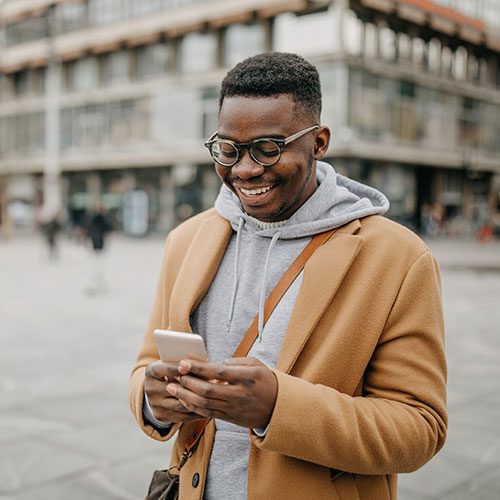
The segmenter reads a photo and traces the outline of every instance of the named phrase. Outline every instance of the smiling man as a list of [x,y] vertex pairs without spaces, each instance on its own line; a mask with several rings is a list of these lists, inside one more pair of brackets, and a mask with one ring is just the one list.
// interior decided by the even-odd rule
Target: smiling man
[[[321,161],[328,149],[331,131],[321,124],[321,90],[317,69],[298,55],[266,52],[241,62],[227,74],[221,86],[218,130],[205,142],[223,184],[214,208],[187,220],[168,235],[156,298],[147,331],[130,379],[130,404],[143,432],[160,441],[176,436],[171,465],[178,465],[188,444],[199,438],[180,471],[180,499],[391,499],[396,498],[396,474],[418,469],[443,446],[446,434],[444,334],[438,268],[426,245],[412,232],[382,217],[389,205],[384,194],[336,173],[333,167]],[[151,332],[158,327],[200,334],[205,340],[210,362],[187,360],[176,363],[160,362]],[[291,264],[317,235],[331,231],[327,240],[316,249],[269,316],[266,300]],[[246,358],[231,357],[255,318],[258,334]],[[206,418],[212,419],[202,432],[197,422]]]

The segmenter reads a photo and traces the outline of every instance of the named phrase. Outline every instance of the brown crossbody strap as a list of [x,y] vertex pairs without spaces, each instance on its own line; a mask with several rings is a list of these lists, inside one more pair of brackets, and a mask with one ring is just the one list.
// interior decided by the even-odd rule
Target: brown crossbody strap
[[[264,324],[272,313],[283,296],[291,285],[301,272],[308,260],[319,246],[328,240],[328,239],[335,230],[331,230],[326,232],[315,235],[309,243],[291,265],[274,288],[264,304]],[[241,341],[233,356],[234,357],[245,357],[248,353],[258,336],[258,316],[257,314]],[[193,433],[188,441],[180,463],[176,468],[180,469],[193,453],[198,442],[211,419],[197,421]]]

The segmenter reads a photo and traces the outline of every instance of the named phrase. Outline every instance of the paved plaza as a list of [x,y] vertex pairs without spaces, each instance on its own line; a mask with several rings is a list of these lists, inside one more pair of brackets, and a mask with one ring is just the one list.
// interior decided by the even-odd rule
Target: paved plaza
[[[89,296],[85,291],[90,270],[89,256],[84,248],[71,241],[62,242],[59,261],[49,261],[41,241],[31,235],[0,242],[0,500],[85,500],[142,499],[153,469],[166,466],[169,458],[169,446],[149,439],[138,429],[128,409],[127,386],[129,372],[140,344],[152,301],[162,249],[161,239],[132,240],[119,236],[112,237],[105,260],[108,293]],[[418,472],[400,476],[400,500],[494,500],[500,498],[500,243],[480,244],[473,242],[439,240],[428,242],[441,263],[447,331],[447,349],[449,365],[449,403],[450,421],[448,441],[442,452]]]

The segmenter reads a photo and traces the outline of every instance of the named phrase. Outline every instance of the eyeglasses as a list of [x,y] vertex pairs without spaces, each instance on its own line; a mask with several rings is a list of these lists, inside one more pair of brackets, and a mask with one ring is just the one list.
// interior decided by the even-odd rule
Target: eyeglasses
[[240,160],[242,152],[242,148],[247,148],[252,159],[261,166],[268,167],[274,165],[280,160],[284,147],[297,139],[314,130],[319,128],[319,125],[315,125],[302,130],[284,139],[266,138],[258,138],[246,143],[237,143],[230,140],[220,139],[216,138],[217,132],[214,133],[204,144],[208,149],[214,161],[220,165],[229,168],[233,166]]

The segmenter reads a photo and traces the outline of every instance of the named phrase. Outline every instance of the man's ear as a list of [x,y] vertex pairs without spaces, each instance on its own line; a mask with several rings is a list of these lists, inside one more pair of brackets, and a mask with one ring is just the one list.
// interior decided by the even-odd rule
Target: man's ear
[[327,153],[329,146],[330,141],[331,133],[329,128],[325,126],[321,126],[316,132],[315,136],[315,140],[314,159],[318,160],[322,159],[325,154]]

